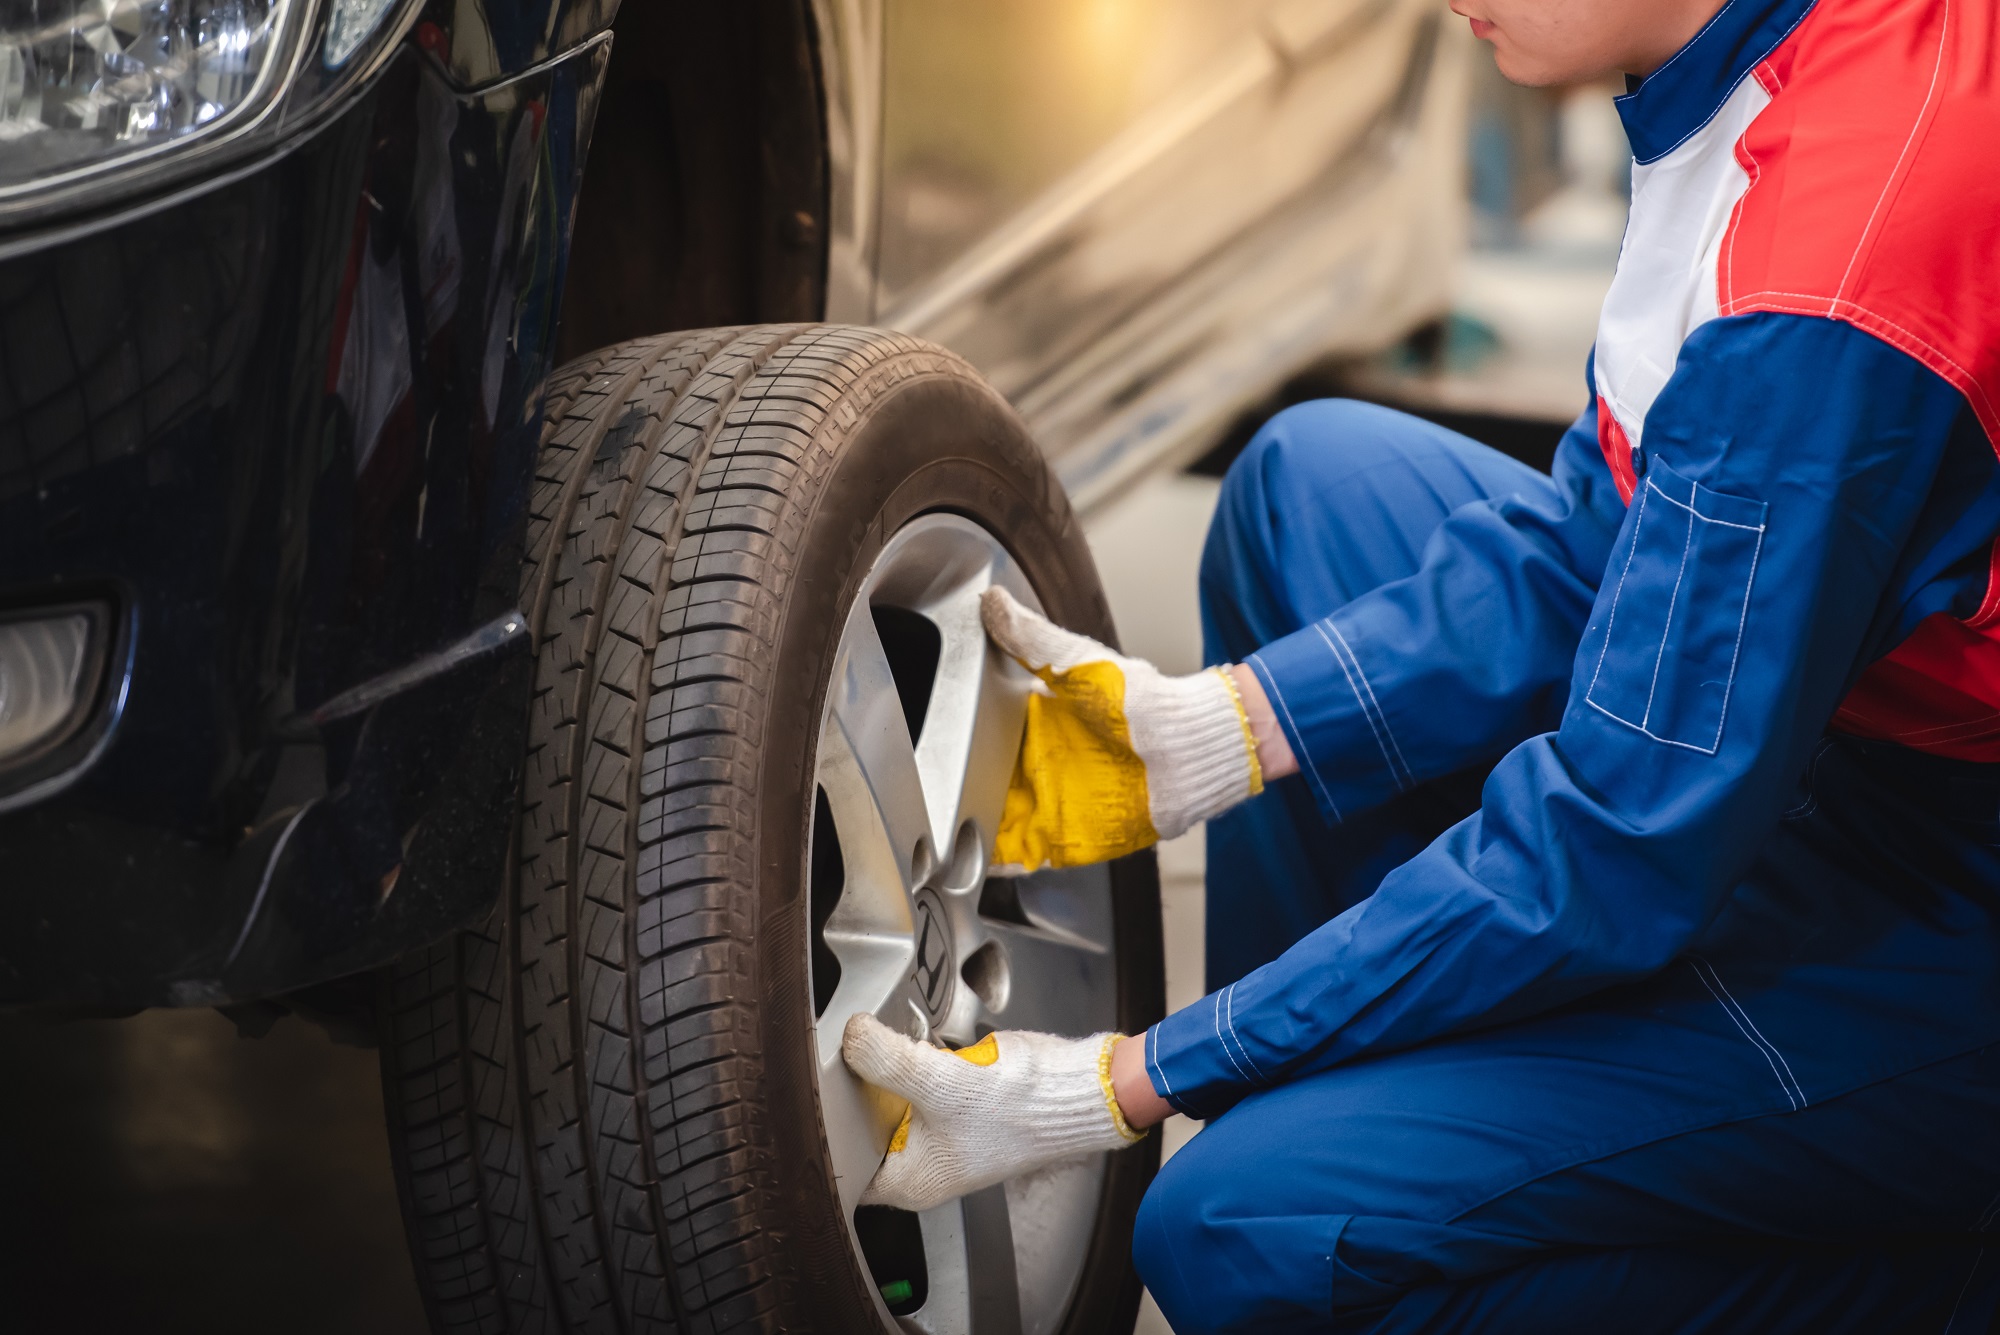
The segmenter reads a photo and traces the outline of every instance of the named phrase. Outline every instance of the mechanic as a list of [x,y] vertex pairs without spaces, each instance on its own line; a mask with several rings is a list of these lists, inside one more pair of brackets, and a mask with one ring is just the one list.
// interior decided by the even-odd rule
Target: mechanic
[[1269,422],[1227,476],[1200,580],[1209,672],[1173,680],[989,594],[988,634],[1040,676],[996,857],[1031,869],[1108,859],[1208,820],[1208,997],[1133,1038],[998,1034],[955,1056],[858,1018],[847,1034],[850,1065],[912,1104],[869,1197],[915,1210],[1067,1156],[1124,1145],[1171,1112],[1208,1120],[1145,1197],[1134,1242],[1138,1269],[1177,1331],[1982,1331],[2000,1295],[2000,1257],[1980,1250],[2000,1203],[2000,385],[2000,4],[1977,0],[1453,0],[1513,80],[1542,85],[1627,73],[1619,108],[1635,152],[1633,211],[1589,370],[1592,405],[1562,439],[1550,478],[1442,429],[1373,406],[1320,401]]

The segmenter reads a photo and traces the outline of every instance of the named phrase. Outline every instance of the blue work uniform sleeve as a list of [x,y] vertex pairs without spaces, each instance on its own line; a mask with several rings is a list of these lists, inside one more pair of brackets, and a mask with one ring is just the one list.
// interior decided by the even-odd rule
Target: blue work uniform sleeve
[[[1675,372],[1646,419],[1639,489],[1626,513],[1571,663],[1560,727],[1509,750],[1486,781],[1481,809],[1383,880],[1377,892],[1229,988],[1167,1018],[1145,1038],[1154,1087],[1181,1111],[1210,1117],[1249,1091],[1300,1071],[1531,1014],[1666,967],[1713,918],[1768,836],[1862,658],[1871,622],[1937,473],[1963,400],[1912,358],[1844,324],[1810,317],[1762,314],[1711,321],[1686,341]],[[1479,647],[1460,630],[1463,608],[1423,598],[1515,597],[1512,586],[1488,594],[1468,575],[1399,591],[1411,630],[1368,640],[1373,685],[1426,681],[1433,654],[1454,663]],[[1444,541],[1472,547],[1486,535],[1463,527]],[[1519,653],[1518,636],[1499,635],[1494,653]],[[1422,626],[1438,627],[1435,646],[1414,637]]]
[[1249,656],[1316,802],[1327,819],[1337,822],[1425,781],[1493,760],[1526,737],[1548,730],[1560,716],[1574,655],[1625,510],[1598,445],[1594,385],[1591,406],[1560,441],[1554,463],[1555,493],[1513,495],[1469,504],[1452,513],[1425,547],[1417,573],[1377,589]]

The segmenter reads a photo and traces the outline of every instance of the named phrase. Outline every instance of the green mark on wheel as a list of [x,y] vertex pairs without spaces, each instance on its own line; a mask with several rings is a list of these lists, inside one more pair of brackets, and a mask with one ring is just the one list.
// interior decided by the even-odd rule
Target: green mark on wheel
[[913,1297],[913,1286],[909,1280],[894,1280],[880,1286],[880,1291],[886,1304],[892,1307],[908,1302]]

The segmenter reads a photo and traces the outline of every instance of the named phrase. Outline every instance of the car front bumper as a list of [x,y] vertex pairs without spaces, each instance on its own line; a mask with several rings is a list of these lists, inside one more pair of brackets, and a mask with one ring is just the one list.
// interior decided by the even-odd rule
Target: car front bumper
[[31,788],[0,775],[0,1005],[216,1004],[279,993],[366,968],[437,938],[488,910],[499,888],[530,690],[527,629],[516,605],[525,515],[576,191],[609,43],[603,36],[505,79],[466,89],[415,41],[311,137],[217,179],[103,218],[0,242],[0,607],[90,598],[114,607],[117,638],[89,752]]

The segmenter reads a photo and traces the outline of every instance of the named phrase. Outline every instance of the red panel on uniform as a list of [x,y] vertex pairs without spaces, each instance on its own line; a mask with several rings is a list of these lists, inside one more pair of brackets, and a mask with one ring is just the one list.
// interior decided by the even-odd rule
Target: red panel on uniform
[[1633,466],[1631,446],[1627,435],[1610,406],[1600,397],[1598,404],[1598,435],[1600,448],[1622,499],[1629,505],[1636,491],[1636,477]]
[[1872,665],[1841,705],[1833,723],[1841,730],[1959,759],[1984,762],[2000,762],[2000,648],[1991,629],[1982,632],[1942,612],[1925,619],[1892,654]]
[[1723,316],[1772,310],[1826,316],[1852,323],[1910,354],[1965,394],[1991,438],[2000,441],[2000,171],[1995,170],[1996,133],[2000,133],[2000,8],[1990,3],[1932,3],[1921,0],[1843,0],[1820,4],[1757,72],[1774,99],[1749,127],[1737,149],[1753,180],[1739,201],[1718,267],[1718,307]]
[[[1961,391],[2000,450],[2000,172],[1994,165],[2000,113],[2000,5],[1919,0],[1841,0],[1821,3],[1755,73],[1773,99],[1738,142],[1737,157],[1752,179],[1735,210],[1718,267],[1718,308],[1724,316],[1766,311],[1825,316],[1852,324],[1909,354]],[[1972,622],[1932,615],[1886,658],[1871,666],[1842,705],[1834,722],[1845,731],[1965,759],[2000,762],[2000,582]]]

